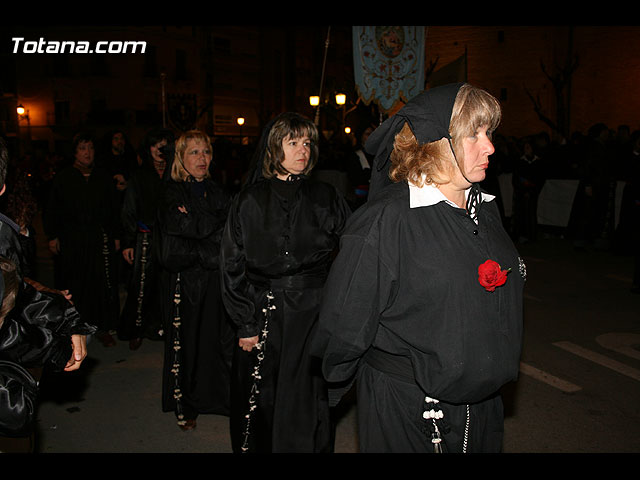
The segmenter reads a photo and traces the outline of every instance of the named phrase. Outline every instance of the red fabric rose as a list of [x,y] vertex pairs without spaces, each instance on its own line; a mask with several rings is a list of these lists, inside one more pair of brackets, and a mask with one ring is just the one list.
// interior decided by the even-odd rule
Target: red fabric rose
[[478,267],[478,281],[486,290],[490,292],[494,291],[496,287],[504,285],[507,279],[507,275],[511,269],[503,270],[497,262],[489,259]]

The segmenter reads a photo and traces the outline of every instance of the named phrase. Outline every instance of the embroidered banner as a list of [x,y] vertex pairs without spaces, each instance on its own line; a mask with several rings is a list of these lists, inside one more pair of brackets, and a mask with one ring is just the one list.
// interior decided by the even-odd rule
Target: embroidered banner
[[374,100],[383,111],[389,112],[398,101],[406,102],[424,90],[424,52],[425,26],[354,26],[352,30],[353,42],[354,76],[357,91],[365,105]]

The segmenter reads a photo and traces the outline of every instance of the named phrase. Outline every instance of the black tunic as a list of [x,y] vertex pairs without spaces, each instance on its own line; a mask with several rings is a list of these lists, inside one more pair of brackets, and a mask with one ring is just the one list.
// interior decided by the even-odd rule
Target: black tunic
[[116,328],[119,312],[119,303],[114,266],[118,259],[113,242],[120,237],[119,213],[115,189],[112,180],[104,170],[95,166],[87,180],[76,167],[69,166],[57,174],[53,182],[49,201],[44,211],[43,220],[45,233],[48,239],[59,238],[60,252],[56,260],[57,278],[56,287],[60,289],[69,289],[74,304],[84,320],[97,326],[100,331],[108,331]]
[[122,231],[121,249],[134,248],[134,260],[131,278],[128,286],[127,297],[121,314],[118,335],[122,339],[145,338],[157,339],[162,328],[160,308],[160,284],[158,260],[153,250],[153,237],[159,199],[164,183],[153,167],[152,166],[139,168],[131,175],[124,196],[122,211]]
[[[228,210],[229,199],[219,186],[209,179],[199,182],[182,182],[168,181],[159,203],[156,227],[155,249],[160,263],[164,269],[162,276],[162,313],[164,321],[165,345],[162,403],[164,411],[174,410],[179,420],[194,419],[201,413],[228,414],[230,355],[227,350],[232,344],[233,331],[225,314],[221,299],[219,263],[220,238]],[[184,206],[188,213],[180,213],[178,206]],[[177,306],[173,301],[179,298]]]
[[[461,451],[467,404],[471,404],[470,449],[495,451],[500,449],[502,424],[501,404],[497,393],[504,384],[515,379],[518,373],[522,330],[522,297],[524,267],[509,237],[503,229],[495,202],[484,202],[479,212],[477,226],[464,210],[443,202],[410,209],[408,184],[404,182],[385,187],[375,200],[362,207],[352,217],[341,241],[340,252],[334,263],[326,285],[315,352],[324,355],[323,370],[328,380],[338,385],[358,377],[358,404],[361,451],[432,452],[430,430],[432,422],[423,418],[426,397],[438,399],[445,414],[443,426],[445,451]],[[478,282],[478,267],[488,259],[498,262],[503,269],[511,268],[506,284],[489,293]]]
[[[226,308],[237,329],[237,337],[245,338],[263,334],[267,293],[272,291],[275,310],[269,311],[264,359],[261,364],[257,408],[252,414],[248,451],[267,452],[325,452],[331,450],[331,433],[325,383],[319,370],[308,354],[308,345],[317,320],[324,281],[350,211],[346,202],[333,186],[309,179],[290,182],[264,179],[246,188],[235,198],[224,233],[221,255],[223,270],[223,296]],[[231,432],[233,451],[240,451],[243,444],[257,349],[247,352],[238,347],[236,342],[233,365]]]

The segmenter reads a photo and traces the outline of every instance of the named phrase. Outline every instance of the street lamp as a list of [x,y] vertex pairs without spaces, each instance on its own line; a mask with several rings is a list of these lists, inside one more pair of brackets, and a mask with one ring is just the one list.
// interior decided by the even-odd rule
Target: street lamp
[[[346,94],[341,93],[337,93],[336,95],[335,93],[335,101],[337,105],[342,107],[342,121],[341,125],[344,129],[345,125],[346,110]],[[345,128],[345,133],[349,134]]]
[[27,122],[27,140],[30,144],[31,141],[30,120],[29,114],[29,110],[25,108],[22,104],[20,104],[16,107],[16,111],[20,120],[26,120]]
[[242,127],[245,122],[245,118],[243,117],[238,117],[236,121],[240,128],[240,136],[242,139]]

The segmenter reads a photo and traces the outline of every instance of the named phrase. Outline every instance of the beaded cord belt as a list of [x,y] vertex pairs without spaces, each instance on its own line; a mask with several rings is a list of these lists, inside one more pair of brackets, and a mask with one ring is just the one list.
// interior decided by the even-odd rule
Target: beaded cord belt
[[257,359],[252,376],[254,380],[251,388],[248,413],[245,416],[246,422],[243,443],[241,449],[242,453],[249,452],[249,444],[251,429],[251,418],[253,413],[256,409],[259,392],[259,384],[261,379],[260,370],[261,365],[264,358],[266,347],[266,342],[268,334],[268,326],[272,311],[277,308],[271,303],[274,298],[272,291],[270,289],[266,296],[267,300],[266,307],[262,309],[265,321],[261,334],[261,338],[255,347],[259,352],[256,358]]
[[[427,396],[425,399],[425,410],[422,417],[428,420],[431,419],[433,424],[434,429],[431,436],[431,441],[434,447],[434,453],[443,453],[441,444],[442,440],[439,428],[436,421],[444,418],[444,413],[437,405],[439,401]],[[463,442],[462,454],[467,452],[469,428],[470,414],[470,406],[466,404],[466,421]]]
[[146,264],[148,261],[148,250],[149,242],[148,233],[143,233],[142,238],[142,245],[140,271],[141,271],[140,276],[139,288],[137,300],[136,319],[135,324],[138,330],[140,336],[139,330],[142,326],[142,318],[144,294],[146,274]]
[[110,293],[112,289],[110,274],[110,262],[109,260],[111,251],[109,244],[109,237],[104,231],[102,235],[103,239],[102,253],[103,257],[105,270],[105,277],[106,287]]
[[173,373],[174,383],[174,398],[176,402],[176,415],[178,419],[178,425],[186,425],[182,405],[182,395],[180,383],[180,351],[181,349],[180,334],[181,319],[179,306],[181,301],[180,276],[179,272],[176,277],[176,282],[174,294],[174,302],[173,337],[173,343],[174,357],[171,372]]

